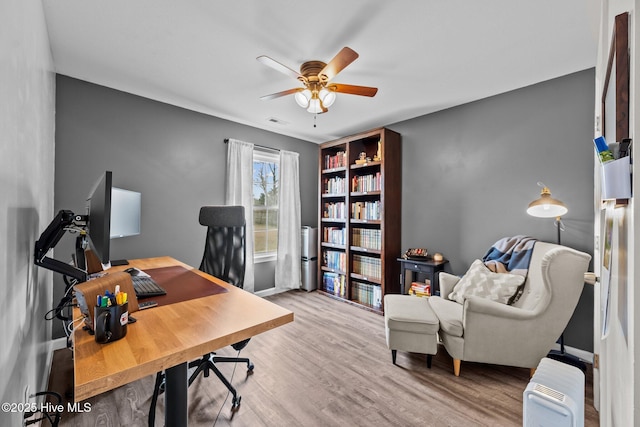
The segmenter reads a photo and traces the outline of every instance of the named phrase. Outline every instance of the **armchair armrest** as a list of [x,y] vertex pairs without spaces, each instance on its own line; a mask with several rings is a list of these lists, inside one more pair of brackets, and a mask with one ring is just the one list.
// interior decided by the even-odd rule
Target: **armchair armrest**
[[447,299],[448,295],[452,292],[455,285],[461,278],[457,276],[446,272],[440,272],[438,277],[439,279],[440,295],[442,298]]
[[471,296],[465,300],[464,312],[466,317],[474,313],[502,318],[513,320],[529,320],[538,316],[539,312],[524,309],[517,307],[504,304],[484,298],[475,296]]

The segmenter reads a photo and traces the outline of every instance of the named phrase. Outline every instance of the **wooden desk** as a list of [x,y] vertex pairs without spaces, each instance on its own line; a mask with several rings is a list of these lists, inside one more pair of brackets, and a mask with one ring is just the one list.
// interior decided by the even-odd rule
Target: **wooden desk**
[[[215,283],[226,288],[228,292],[139,311],[133,314],[138,322],[128,325],[127,335],[123,339],[107,344],[97,344],[92,336],[80,328],[74,332],[74,401],[78,402],[163,370],[167,373],[165,416],[166,425],[187,425],[187,363],[208,353],[293,321],[292,312],[169,257],[131,260],[129,266],[113,267],[110,271],[121,271],[131,266],[144,270],[172,266],[182,266]],[[73,312],[76,318],[80,315],[77,309]]]

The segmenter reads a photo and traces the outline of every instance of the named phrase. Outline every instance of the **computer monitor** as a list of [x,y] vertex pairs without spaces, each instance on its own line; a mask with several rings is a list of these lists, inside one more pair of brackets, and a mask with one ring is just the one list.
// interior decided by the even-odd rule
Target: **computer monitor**
[[[110,233],[112,178],[112,171],[106,171],[100,177],[91,190],[87,199],[88,215],[76,214],[69,210],[60,210],[56,216],[43,232],[35,243],[34,252],[34,263],[39,266],[57,272],[74,279],[78,282],[83,282],[87,280],[88,276],[84,254],[88,234],[91,246],[101,262],[105,264],[109,262]],[[77,233],[75,249],[75,265],[49,257],[48,253],[56,246],[67,230]]]
[[108,264],[110,260],[110,239],[112,196],[112,171],[106,171],[96,182],[91,190],[87,199],[88,220],[87,227],[91,248],[103,264]]
[[141,202],[141,193],[114,187],[113,186],[111,200],[111,222],[110,239],[132,236],[140,234]]
[[[87,215],[80,215],[68,210],[61,210],[35,243],[34,258],[35,264],[75,279],[79,282],[87,281],[88,274],[84,250],[88,239],[91,248],[102,264],[108,264],[110,260],[110,239],[140,234],[141,193],[112,187],[112,171],[105,171],[93,185],[86,200]],[[73,231],[77,233],[74,265],[48,257],[49,251],[55,247],[66,231]]]

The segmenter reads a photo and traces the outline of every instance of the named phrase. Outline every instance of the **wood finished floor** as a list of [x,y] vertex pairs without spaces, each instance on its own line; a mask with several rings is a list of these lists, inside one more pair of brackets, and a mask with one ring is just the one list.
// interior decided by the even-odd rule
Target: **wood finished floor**
[[[237,365],[233,382],[242,398],[241,408],[232,415],[226,388],[214,376],[198,379],[189,390],[189,426],[213,426],[219,411],[217,426],[439,426],[522,426],[522,394],[529,381],[529,369],[462,362],[461,377],[455,377],[452,372],[452,360],[442,346],[433,360],[432,369],[426,368],[426,356],[399,352],[396,367],[391,362],[391,355],[385,344],[384,317],[313,292],[293,291],[267,298],[294,312],[294,322],[252,338],[241,356],[250,357],[255,366],[255,373],[247,377],[245,365]],[[64,413],[61,426],[146,426],[154,378],[150,376],[89,400],[91,413]],[[64,393],[70,390],[71,357],[68,349],[55,352],[49,389]],[[598,414],[593,407],[591,366],[589,367],[585,399],[585,426],[599,426]],[[156,425],[163,426],[164,395],[157,406]],[[234,365],[222,364],[221,369],[229,378]],[[229,346],[217,354],[236,355]]]

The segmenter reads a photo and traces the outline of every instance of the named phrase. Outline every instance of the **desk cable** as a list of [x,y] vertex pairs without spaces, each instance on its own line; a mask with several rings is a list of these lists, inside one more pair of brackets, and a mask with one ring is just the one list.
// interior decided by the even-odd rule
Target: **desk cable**
[[[66,325],[65,329],[65,333],[67,336],[67,348],[72,349],[73,347],[73,340],[75,331],[79,328],[83,327],[86,316],[82,316],[71,321]],[[73,325],[79,322],[81,323],[75,326]]]
[[[227,390],[227,393],[225,398],[221,405],[219,410],[217,413],[213,423],[213,427],[217,424],[217,422],[222,410],[226,403],[230,394],[230,390]],[[234,363],[232,373],[230,378],[228,383],[232,383],[236,370],[238,363]],[[239,357],[242,350],[238,350],[237,353],[236,357]],[[235,414],[235,411],[232,411],[230,419],[232,419],[234,414]]]
[[[56,398],[57,402],[51,404],[50,408],[54,411],[52,418],[52,413],[48,410],[46,411],[41,408],[37,411],[37,406],[32,406],[29,411],[26,411],[23,416],[25,426],[36,424],[41,425],[43,421],[48,420],[52,427],[57,427],[61,418],[61,409],[63,400],[61,395],[59,393],[51,391],[40,391],[28,397],[50,396]],[[39,416],[40,418],[30,419],[35,416]],[[41,405],[45,408],[50,409],[45,405]]]
[[67,286],[65,293],[56,307],[48,311],[44,316],[45,320],[53,320],[54,318],[58,318],[61,320],[66,321],[70,320],[68,317],[62,316],[62,312],[67,308],[75,306],[72,301],[73,299],[72,290],[73,292],[73,286]]

